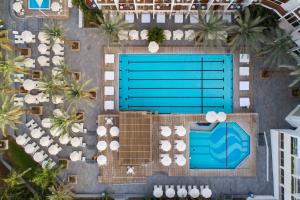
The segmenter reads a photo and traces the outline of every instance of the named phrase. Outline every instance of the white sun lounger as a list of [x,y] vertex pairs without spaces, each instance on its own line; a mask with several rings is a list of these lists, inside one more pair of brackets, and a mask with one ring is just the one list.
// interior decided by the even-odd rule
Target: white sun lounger
[[134,14],[132,13],[126,13],[125,16],[125,21],[128,23],[134,23]]
[[199,16],[196,14],[191,14],[190,17],[190,23],[193,24],[200,22],[199,21]]
[[105,71],[105,81],[107,81],[114,80],[114,71]]
[[239,75],[242,76],[249,76],[249,67],[239,67]]
[[114,62],[114,58],[115,58],[114,54],[105,54],[105,64],[113,64]]
[[248,54],[241,54],[240,53],[239,58],[240,63],[245,63],[249,64],[250,60],[250,55]]
[[141,22],[144,23],[150,23],[151,19],[150,14],[148,13],[143,13],[141,16]]
[[245,108],[249,108],[250,106],[250,98],[248,97],[240,97],[239,101],[240,103],[240,107]]
[[114,95],[114,87],[112,86],[105,86],[104,89],[104,94],[105,96]]
[[105,101],[104,104],[104,110],[114,110],[114,101]]
[[177,23],[183,23],[183,14],[175,14],[174,22]]
[[239,90],[244,91],[248,91],[249,89],[249,81],[240,81],[239,84]]
[[165,14],[163,13],[159,13],[155,16],[157,16],[156,22],[159,23],[165,23]]

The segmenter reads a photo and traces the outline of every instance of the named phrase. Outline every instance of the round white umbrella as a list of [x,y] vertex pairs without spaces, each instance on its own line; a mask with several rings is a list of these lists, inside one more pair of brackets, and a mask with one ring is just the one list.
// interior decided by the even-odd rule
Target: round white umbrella
[[97,135],[100,137],[102,137],[106,135],[107,131],[106,127],[102,126],[98,126],[97,129]]
[[42,118],[41,125],[45,128],[51,128],[52,124],[50,118],[44,118],[43,120]]
[[198,198],[200,196],[200,192],[199,189],[195,188],[193,188],[189,191],[189,195],[193,198]]
[[170,188],[166,189],[165,193],[166,191],[166,196],[169,198],[174,198],[175,196],[175,190],[173,188]]
[[115,126],[114,126],[110,128],[110,135],[113,137],[118,137],[119,135],[119,128]]
[[57,12],[61,9],[61,5],[57,2],[53,2],[51,5],[51,10],[55,12]]
[[164,30],[164,33],[166,40],[170,40],[171,38],[171,31],[167,30]]
[[78,161],[81,159],[81,152],[77,151],[73,151],[70,155],[70,156],[71,161],[75,161],[73,162]]
[[151,53],[157,53],[158,49],[159,51],[159,47],[158,43],[154,42],[156,41],[151,41],[148,46],[148,51]]
[[181,188],[177,190],[177,193],[178,197],[183,198],[187,196],[187,190],[185,188]]
[[82,138],[78,137],[73,137],[75,138],[71,138],[71,144],[73,147],[77,147],[81,145],[82,143]]
[[161,198],[163,195],[163,190],[162,189],[158,187],[159,188],[155,188],[153,192],[153,196],[156,198]]
[[49,102],[49,94],[46,94],[41,92],[37,94],[36,97],[39,102]]
[[178,141],[175,146],[175,147],[178,151],[182,152],[186,150],[186,144],[182,141]]
[[53,45],[52,49],[55,55],[56,54],[57,55],[58,54],[64,50],[64,48],[59,44],[57,43]]
[[217,121],[217,116],[216,112],[212,111],[208,111],[210,112],[207,112],[206,117],[206,121],[210,122],[208,123],[213,123]]
[[227,116],[225,112],[219,112],[217,115],[217,119],[219,122],[223,122],[226,121]]
[[50,129],[50,134],[55,137],[57,137],[61,135],[63,131],[63,130],[57,127],[53,128]]
[[63,100],[63,96],[61,95],[53,95],[52,98],[52,103],[55,104],[59,104],[65,102]]
[[99,155],[97,158],[97,162],[99,166],[102,166],[107,164],[107,157],[103,155]]
[[59,142],[64,145],[68,144],[70,141],[70,137],[66,134],[59,137]]
[[71,128],[72,132],[77,133],[79,133],[81,130],[81,125],[79,123],[75,123],[73,124],[72,124]]
[[139,39],[139,35],[137,34],[140,33],[136,30],[130,30],[129,32],[129,36],[131,40],[138,40]]
[[207,187],[205,188],[201,191],[202,196],[205,198],[210,198],[212,194],[212,191],[208,188]]
[[64,58],[60,56],[54,56],[52,59],[52,63],[57,66],[58,66],[62,63],[64,62]]
[[57,108],[58,109],[53,110],[53,114],[54,116],[59,117],[63,116],[63,114],[61,110]]
[[23,83],[23,85],[24,89],[29,91],[35,89],[37,85],[38,84],[34,83],[36,82],[30,79],[26,79]]
[[48,58],[44,56],[39,56],[37,59],[38,63],[42,66],[44,66],[48,65],[49,58]]
[[35,62],[34,59],[28,58],[26,58],[23,62],[24,66],[28,68],[33,68],[34,62]]
[[161,149],[166,152],[169,151],[170,151],[171,147],[171,145],[170,141],[161,141]]
[[43,157],[43,152],[39,151],[41,152],[38,152],[33,155],[33,159],[37,162],[41,162],[43,160],[44,156]]
[[31,132],[31,136],[36,139],[41,137],[42,135],[42,134],[41,130],[36,128],[37,129],[33,129]]
[[162,136],[167,137],[169,137],[171,135],[171,131],[170,127],[164,127],[160,130],[162,131],[160,132]]
[[162,160],[161,158],[161,163],[165,166],[170,166],[172,162],[171,157],[170,159],[169,155],[165,156],[163,156]]
[[50,141],[49,137],[45,136],[46,137],[42,137],[40,140],[40,142],[41,146],[42,146],[46,147],[50,145],[51,141]]
[[175,160],[176,164],[179,166],[184,166],[186,163],[186,158],[182,155],[178,155]]
[[181,137],[185,136],[186,134],[186,129],[182,126],[178,126],[176,129],[175,134],[176,134]]
[[22,9],[22,5],[21,2],[14,2],[13,5],[13,9],[16,13],[20,13]]
[[141,39],[143,40],[147,40],[148,38],[148,30],[144,29],[146,30],[142,30],[140,33]]
[[111,141],[110,145],[109,146],[112,151],[118,151],[118,150],[120,146],[118,141]]
[[30,94],[26,94],[24,98],[24,101],[28,104],[38,104],[39,102],[35,96]]
[[26,139],[24,135],[18,135],[20,136],[16,137],[16,143],[19,145],[24,145],[26,143]]
[[38,36],[38,40],[39,39],[41,43],[47,43],[50,38],[49,37],[45,32],[39,32]]
[[118,33],[118,36],[120,40],[128,40],[128,31],[124,30],[120,30]]
[[57,146],[58,145],[51,145],[48,150],[48,152],[52,155],[56,155],[57,154],[59,150]]
[[45,54],[47,52],[48,48],[46,44],[39,44],[38,49],[38,50],[41,54]]
[[34,148],[35,149],[33,144],[27,144],[24,149],[26,153],[30,154],[34,152]]
[[104,141],[98,141],[97,145],[97,149],[100,151],[104,151],[107,147],[107,143]]
[[23,31],[21,34],[21,36],[25,42],[29,43],[33,41],[33,34],[29,31]]

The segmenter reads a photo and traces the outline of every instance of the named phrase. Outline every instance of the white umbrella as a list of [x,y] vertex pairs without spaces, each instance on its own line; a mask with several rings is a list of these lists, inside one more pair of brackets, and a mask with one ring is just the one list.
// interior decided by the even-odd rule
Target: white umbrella
[[169,137],[171,135],[171,131],[170,127],[161,127],[161,132],[160,132],[162,136],[167,137]]
[[187,196],[187,190],[185,188],[181,188],[177,190],[177,193],[178,197],[183,198]]
[[166,152],[169,151],[170,151],[171,147],[171,145],[170,141],[164,140],[162,141],[161,142],[161,149]]
[[103,155],[99,155],[97,158],[97,162],[99,166],[102,166],[107,164],[107,157]]
[[39,152],[38,152],[33,155],[33,159],[37,162],[41,162],[43,160],[44,156],[42,151],[41,151]]
[[22,5],[21,2],[14,2],[13,5],[13,9],[16,13],[20,13],[22,9]]
[[217,119],[219,122],[223,122],[226,121],[227,116],[225,112],[219,112],[217,115]]
[[36,95],[37,100],[40,102],[49,102],[49,94],[46,94],[41,92],[39,93],[37,94],[39,95]]
[[153,196],[156,198],[161,198],[163,195],[163,190],[161,188],[157,187],[158,188],[155,188],[153,192]]
[[45,44],[40,44],[39,43],[38,50],[41,54],[45,54],[47,52],[48,48],[49,47]]
[[201,191],[202,196],[205,198],[210,198],[212,194],[212,191],[207,187],[205,188]]
[[59,151],[58,147],[55,143],[55,145],[51,145],[48,150],[48,152],[52,155],[56,155]]
[[172,161],[169,155],[166,155],[161,158],[161,163],[165,166],[170,166],[172,162]]
[[175,134],[176,134],[181,137],[185,136],[186,134],[186,129],[182,126],[178,126],[174,128],[176,128]]
[[51,10],[55,12],[57,12],[61,9],[61,5],[57,2],[53,2],[51,5]]
[[109,146],[112,151],[118,151],[118,150],[120,146],[118,141],[111,141]]
[[139,39],[139,35],[137,34],[140,33],[136,30],[130,30],[129,32],[129,36],[131,40],[138,40]]
[[184,34],[182,30],[177,30],[173,32],[173,39],[176,40],[181,40],[182,39]]
[[119,128],[115,126],[114,126],[110,128],[110,135],[113,137],[118,137],[119,135]]
[[52,98],[52,103],[55,104],[60,104],[64,102],[63,100],[63,96],[61,95],[53,95]]
[[164,33],[166,40],[170,40],[171,38],[171,31],[167,30],[164,30]]
[[175,161],[178,166],[184,166],[186,163],[186,159],[183,155],[180,155],[176,156],[176,157]]
[[39,56],[37,59],[38,63],[42,66],[48,66],[49,64],[47,63],[51,60],[47,57],[43,56]]
[[68,144],[70,141],[70,137],[66,134],[59,137],[59,142],[64,145]]
[[23,83],[23,85],[24,89],[29,91],[35,89],[37,86],[37,84],[35,83],[36,82],[30,79],[26,79]]
[[100,151],[104,151],[107,147],[107,143],[104,141],[98,141],[97,145],[97,149]]
[[24,98],[24,101],[28,104],[38,104],[39,102],[35,96],[30,94],[26,94]]
[[29,31],[23,31],[21,34],[21,36],[25,42],[30,43],[33,41],[33,34]]
[[49,39],[50,39],[48,35],[44,32],[39,32],[38,36],[38,40],[39,39],[41,43],[48,43]]
[[189,191],[189,195],[193,198],[198,198],[200,196],[200,192],[199,189],[195,188],[193,188]]
[[49,136],[44,136],[46,137],[42,137],[40,140],[40,142],[41,146],[42,146],[46,147],[50,145],[51,141],[49,138]]
[[26,139],[24,135],[18,135],[20,136],[16,137],[16,143],[19,145],[24,145],[26,143]]
[[61,53],[59,52],[61,52],[65,49],[59,44],[57,43],[53,45],[52,49],[55,55],[56,54],[57,55]]
[[128,40],[128,31],[124,30],[120,30],[118,33],[118,36],[120,40]]
[[82,124],[77,123],[73,123],[75,124],[72,124],[71,128],[72,132],[76,133],[83,132],[83,129]]
[[24,149],[26,153],[30,154],[34,152],[35,148],[33,144],[34,143],[30,144],[27,144]]
[[148,30],[144,29],[146,30],[142,30],[140,33],[141,39],[143,40],[147,40],[148,38]]
[[156,41],[151,41],[148,46],[148,51],[151,53],[157,53],[158,49],[159,51],[159,47],[158,43],[154,42]]
[[212,111],[208,111],[210,112],[207,112],[206,117],[206,121],[210,122],[208,123],[212,123],[216,122],[217,118],[217,116],[216,112]]
[[35,60],[30,58],[26,58],[23,62],[24,66],[28,68],[34,68],[34,66]]
[[64,62],[64,58],[60,56],[54,56],[52,59],[52,63],[57,66],[58,66],[62,63]]
[[63,114],[61,110],[59,109],[55,109],[54,111],[53,109],[53,114],[54,116],[59,117],[63,116]]
[[170,188],[166,189],[165,193],[166,191],[166,196],[169,198],[174,198],[175,196],[175,190],[173,188]]
[[70,155],[71,162],[72,161],[76,162],[74,161],[79,161],[81,159],[82,153],[81,151],[73,151]]
[[98,126],[97,129],[97,135],[100,137],[102,137],[106,135],[107,131],[106,127],[102,126]]
[[82,143],[82,138],[80,137],[73,137],[75,138],[71,138],[71,144],[73,147],[77,147],[81,145]]
[[178,151],[182,152],[186,150],[186,144],[183,140],[179,140],[179,142],[178,140],[175,146],[175,147]]
[[50,134],[55,137],[57,137],[61,135],[63,131],[63,130],[57,127],[53,128],[50,129]]
[[37,129],[33,129],[31,132],[31,136],[36,139],[41,137],[42,135],[42,133],[40,129],[36,128]]
[[56,76],[59,75],[60,71],[61,70],[57,67],[53,67],[52,72],[52,76]]
[[45,118],[41,121],[41,125],[45,128],[51,128],[52,124],[50,118]]

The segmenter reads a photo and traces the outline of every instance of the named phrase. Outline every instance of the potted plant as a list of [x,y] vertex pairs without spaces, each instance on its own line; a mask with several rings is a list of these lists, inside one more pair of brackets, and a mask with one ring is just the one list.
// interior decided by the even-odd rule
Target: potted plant
[[156,26],[151,28],[150,29],[148,32],[148,40],[149,42],[154,41],[158,44],[161,44],[165,39],[164,31],[163,29]]

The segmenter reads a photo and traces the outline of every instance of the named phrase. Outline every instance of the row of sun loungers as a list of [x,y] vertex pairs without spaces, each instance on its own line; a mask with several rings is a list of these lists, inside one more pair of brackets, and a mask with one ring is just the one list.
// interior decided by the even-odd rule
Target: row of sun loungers
[[[249,65],[250,61],[250,57],[249,54],[240,54],[239,59],[239,77],[244,80],[239,80],[239,90],[242,92],[249,92],[250,88],[250,83],[249,79],[250,71]],[[248,109],[250,106],[250,97],[248,96],[241,96],[243,97],[239,97],[239,99],[240,107]]]
[[115,91],[114,86],[115,74],[113,70],[114,68],[112,67],[112,69],[106,69],[115,65],[115,55],[113,54],[105,54],[104,57],[105,70],[104,75],[104,96],[106,100],[104,102],[104,110],[107,111],[112,111],[115,109],[114,106],[114,99]]
[[191,186],[190,184],[187,188],[185,185],[177,185],[176,188],[177,192],[176,193],[174,185],[165,185],[165,191],[163,191],[163,186],[161,185],[154,185],[153,194],[154,197],[157,198],[161,198],[164,196],[168,198],[175,198],[176,194],[179,198],[185,198],[188,196],[190,196],[192,198],[198,198],[201,196],[200,195],[205,198],[209,198],[212,196],[212,192],[208,185],[200,185],[200,189],[195,185]]

